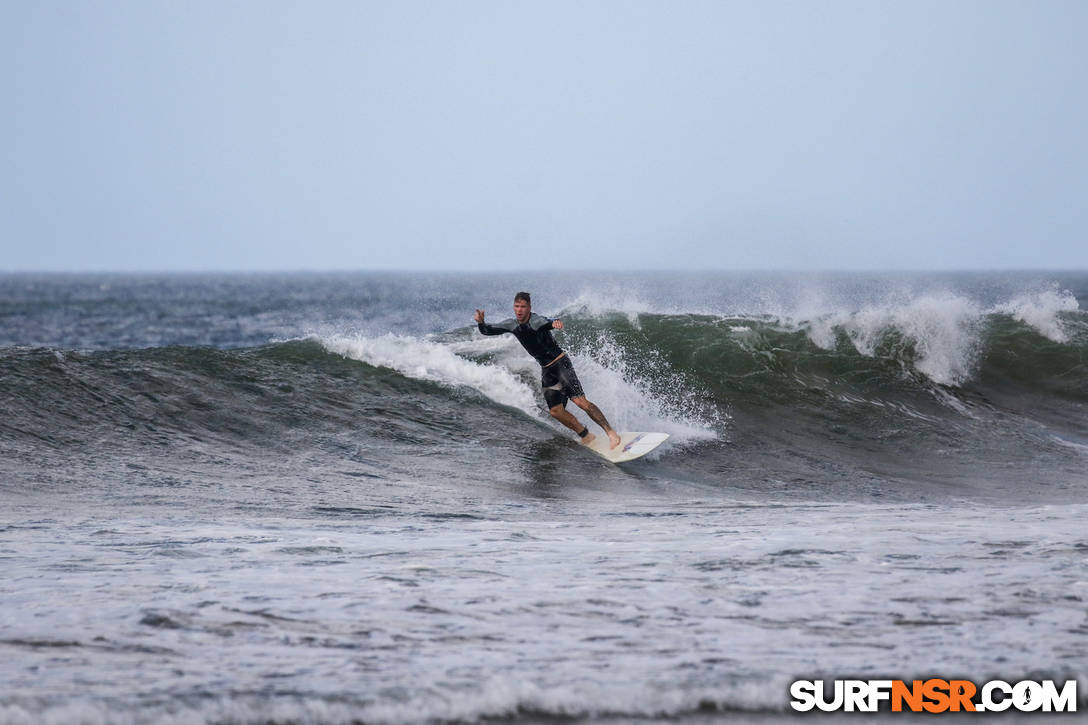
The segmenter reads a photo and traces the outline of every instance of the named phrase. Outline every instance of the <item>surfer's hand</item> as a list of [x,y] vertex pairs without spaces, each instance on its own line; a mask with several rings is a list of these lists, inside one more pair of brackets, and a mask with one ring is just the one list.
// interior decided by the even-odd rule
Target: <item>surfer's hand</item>
[[561,319],[553,320],[552,327],[556,330],[563,330],[563,323]]
[[484,311],[480,309],[476,309],[475,312],[475,318],[474,318],[477,323],[482,323],[484,320]]

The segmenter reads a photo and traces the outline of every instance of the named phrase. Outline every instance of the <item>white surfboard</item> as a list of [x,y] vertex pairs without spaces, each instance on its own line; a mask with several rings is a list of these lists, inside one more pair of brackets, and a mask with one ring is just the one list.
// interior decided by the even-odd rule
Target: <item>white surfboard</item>
[[598,432],[594,441],[585,447],[604,458],[614,463],[620,463],[637,459],[653,450],[670,437],[668,434],[657,432],[620,432],[621,441],[620,445],[613,449],[609,448],[610,443],[608,437],[602,433]]

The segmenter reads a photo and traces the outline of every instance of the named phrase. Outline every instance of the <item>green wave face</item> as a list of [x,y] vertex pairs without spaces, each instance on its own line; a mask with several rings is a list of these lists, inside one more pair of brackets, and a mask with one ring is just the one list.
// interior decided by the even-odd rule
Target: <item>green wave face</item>
[[[784,482],[823,487],[869,480],[918,482],[1000,480],[1011,490],[1030,472],[1044,471],[1064,485],[1081,473],[1088,444],[1088,326],[1083,312],[1063,314],[1063,339],[1058,341],[1010,315],[990,314],[950,336],[940,329],[928,338],[917,328],[862,326],[855,319],[794,321],[686,314],[568,314],[561,342],[585,373],[591,364],[650,399],[666,418],[698,422],[710,432],[684,440],[660,462],[674,475],[714,485],[750,485],[781,492]],[[468,332],[455,331],[431,340],[413,338],[393,351],[408,356],[438,349],[454,370],[471,373],[461,381],[418,376],[408,358],[392,366],[332,352],[327,341],[310,339],[232,350],[184,346],[84,353],[33,348],[7,348],[0,353],[0,453],[14,462],[49,460],[112,467],[117,460],[167,460],[182,471],[256,470],[260,461],[289,461],[321,471],[345,459],[378,477],[464,477],[474,485],[559,470],[556,481],[584,476],[584,460],[568,454],[569,435],[547,420],[535,373],[518,364],[521,348],[478,348]],[[501,375],[529,405],[502,403],[486,386]],[[951,370],[961,377],[953,385],[934,378]]]
[[[890,324],[867,332],[864,340],[847,324],[821,324],[811,321],[791,322],[774,319],[726,318],[701,315],[638,314],[635,318],[617,314],[571,320],[567,338],[572,349],[592,355],[607,342],[620,346],[627,365],[644,375],[679,374],[695,380],[722,402],[790,402],[812,388],[833,388],[847,393],[913,397],[936,386],[966,392],[1004,383],[1075,400],[1088,400],[1088,312],[1063,313],[1062,318],[1069,337],[1060,342],[1045,337],[1030,326],[1002,314],[988,314],[979,322],[956,331],[958,335],[934,341]],[[940,370],[941,363],[952,369]]]

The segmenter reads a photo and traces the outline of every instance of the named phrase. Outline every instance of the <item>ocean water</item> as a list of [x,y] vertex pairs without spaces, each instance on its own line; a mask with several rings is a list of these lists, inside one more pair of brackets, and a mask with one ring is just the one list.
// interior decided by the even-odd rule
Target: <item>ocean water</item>
[[[228,275],[0,275],[0,723],[419,723],[500,719],[507,722],[772,722],[790,716],[788,684],[795,679],[964,677],[972,680],[1079,679],[1082,699],[1088,688],[1088,301],[1088,273],[856,274],[307,274]],[[619,429],[668,431],[672,439],[648,457],[617,468],[590,454],[544,412],[537,366],[510,336],[483,338],[471,321],[478,306],[494,321],[509,316],[514,292],[532,291],[534,311],[565,320],[557,339],[570,354],[588,395]]]

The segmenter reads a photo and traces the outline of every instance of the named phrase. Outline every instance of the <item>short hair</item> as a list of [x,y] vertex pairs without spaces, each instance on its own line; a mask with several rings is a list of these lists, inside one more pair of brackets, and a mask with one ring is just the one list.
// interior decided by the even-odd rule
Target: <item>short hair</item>
[[520,300],[524,300],[528,304],[531,306],[531,298],[528,292],[521,291],[515,295],[514,300],[516,302]]

